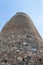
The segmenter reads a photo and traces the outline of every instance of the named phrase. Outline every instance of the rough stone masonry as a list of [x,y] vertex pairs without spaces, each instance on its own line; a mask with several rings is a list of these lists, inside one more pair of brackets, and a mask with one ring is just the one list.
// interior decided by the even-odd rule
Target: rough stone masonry
[[26,14],[21,12],[17,12],[19,13],[15,13],[17,14],[11,18],[6,24],[3,28],[1,32],[0,33],[0,65],[43,65],[43,41],[39,33],[33,23],[30,17],[31,16],[29,16]]

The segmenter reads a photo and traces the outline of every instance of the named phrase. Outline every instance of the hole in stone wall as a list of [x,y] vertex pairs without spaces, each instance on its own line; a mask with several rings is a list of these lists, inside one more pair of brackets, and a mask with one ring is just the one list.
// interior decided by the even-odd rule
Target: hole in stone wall
[[40,63],[42,61],[40,57],[39,59]]

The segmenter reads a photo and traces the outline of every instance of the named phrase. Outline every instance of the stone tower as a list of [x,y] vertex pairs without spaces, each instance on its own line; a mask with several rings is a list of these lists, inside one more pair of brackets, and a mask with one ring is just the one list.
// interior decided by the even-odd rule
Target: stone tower
[[[38,39],[42,40],[41,39],[41,37],[33,23],[29,16],[26,14],[21,12],[17,12],[19,13],[15,13],[17,14],[11,18],[3,28],[0,35],[0,41],[1,39],[0,43],[1,43],[0,46],[0,50],[3,50],[1,51],[0,52],[0,57],[2,62],[0,63],[3,63],[11,65],[29,65],[29,62],[31,64],[36,62],[36,58],[34,61],[34,55],[36,57],[38,53],[39,49],[38,48],[38,43],[39,43]],[[3,38],[1,38],[1,37],[2,37]]]
[[[15,13],[17,14],[11,18],[3,28],[2,31],[4,33],[8,33],[12,31],[13,31],[18,34],[20,34],[28,30],[28,32],[33,35],[37,36],[41,38],[41,37],[38,32],[32,21],[28,15],[24,13],[20,12],[17,12],[19,13]],[[30,32],[31,32],[32,33],[30,33]]]

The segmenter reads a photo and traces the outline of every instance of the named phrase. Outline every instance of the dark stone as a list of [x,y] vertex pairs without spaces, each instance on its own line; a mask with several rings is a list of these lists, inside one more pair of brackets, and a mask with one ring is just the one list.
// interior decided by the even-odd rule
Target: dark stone
[[31,59],[30,55],[29,57],[28,55],[26,58],[27,61]]
[[28,46],[28,44],[25,45]]
[[25,62],[25,58],[23,58],[24,63]]
[[7,63],[7,60],[5,58],[4,62]]
[[42,61],[40,57],[39,59],[40,63]]
[[3,62],[7,63],[7,60],[5,59],[0,61]]
[[23,61],[19,62],[18,61],[18,65],[25,65],[25,62]]

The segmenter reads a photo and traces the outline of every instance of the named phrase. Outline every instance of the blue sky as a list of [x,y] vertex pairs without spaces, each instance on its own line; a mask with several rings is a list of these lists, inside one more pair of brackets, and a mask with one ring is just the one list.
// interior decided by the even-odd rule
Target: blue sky
[[43,0],[0,0],[0,31],[1,31],[3,27],[10,18],[16,14],[16,12],[24,12],[28,14],[31,18],[33,21],[33,22],[38,30],[40,34],[42,37],[43,39]]

